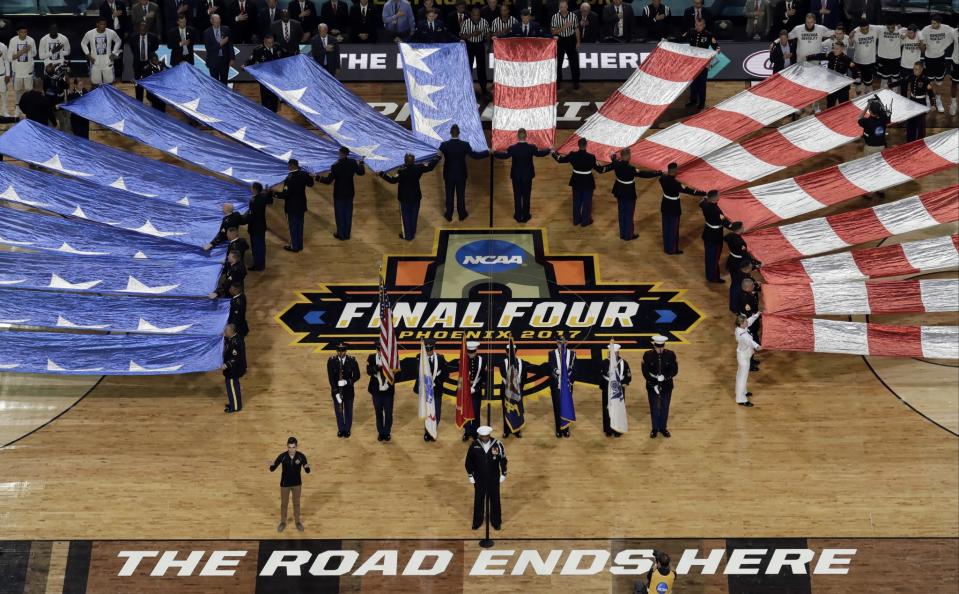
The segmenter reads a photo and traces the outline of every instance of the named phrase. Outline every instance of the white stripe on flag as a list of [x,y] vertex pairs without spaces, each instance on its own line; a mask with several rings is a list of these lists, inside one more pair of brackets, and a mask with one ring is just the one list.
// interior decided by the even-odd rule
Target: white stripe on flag
[[529,87],[556,82],[556,58],[551,59],[533,62],[517,62],[500,59],[496,61],[494,71],[494,83],[512,87]]
[[816,315],[829,315],[833,313],[852,314],[858,314],[862,315],[871,313],[867,289],[865,282],[856,282],[843,284],[815,283],[810,285],[813,295],[815,310]]
[[738,94],[716,105],[716,109],[743,115],[764,124],[771,123],[796,111],[794,107],[775,100],[760,96],[750,92]]
[[853,280],[865,278],[850,252],[842,252],[835,254],[828,255],[802,260],[800,261],[807,275],[813,283],[818,283],[842,280]]
[[513,109],[494,106],[493,119],[493,130],[515,131],[524,128],[529,131],[547,129],[551,130],[555,127],[556,115],[555,105],[525,109]]
[[677,96],[681,94],[688,85],[689,81],[676,82],[659,78],[638,69],[619,90],[620,93],[635,101],[651,105],[669,105]]
[[783,169],[783,167],[770,164],[760,159],[745,149],[739,144],[735,144],[704,156],[703,161],[726,175],[742,181],[757,179]]
[[656,48],[686,56],[705,59],[710,58],[715,55],[715,51],[711,49],[700,48],[691,46],[687,44],[683,44],[665,41],[661,41]]
[[780,128],[779,133],[798,148],[807,152],[818,153],[828,149],[854,140],[858,136],[848,136],[838,133],[812,115]]
[[[592,115],[577,132],[579,136],[590,141],[616,147],[627,147],[638,141],[649,127],[645,126],[633,126],[609,119],[598,112]],[[601,161],[608,160],[608,155],[597,155]]]
[[949,312],[956,311],[959,304],[959,280],[955,279],[919,279],[920,293],[924,308],[926,312]]
[[825,218],[819,218],[779,227],[780,231],[786,240],[802,255],[821,253],[849,247],[849,245],[838,236]]
[[778,73],[788,80],[804,87],[815,89],[827,93],[851,84],[852,80],[819,65],[804,63],[799,63]]
[[920,331],[923,356],[929,358],[955,359],[959,358],[959,327],[920,326]]
[[880,154],[876,153],[860,159],[840,164],[838,168],[850,183],[868,192],[873,192],[911,181],[913,178],[900,172],[892,167]]
[[900,245],[909,264],[918,270],[935,270],[956,267],[959,263],[959,258],[950,236],[945,236],[917,242],[908,242]]
[[894,202],[877,206],[873,208],[878,219],[891,235],[903,234],[915,230],[934,226],[938,223],[928,212],[918,196],[913,196]]
[[709,130],[689,126],[683,123],[678,123],[648,138],[647,141],[669,148],[679,150],[697,157],[701,157],[717,149],[729,144],[730,140]]
[[778,217],[782,219],[786,219],[823,208],[824,204],[816,200],[798,185],[794,178],[792,178],[755,187],[748,191],[765,207]]
[[815,345],[814,352],[823,352],[868,355],[869,353],[867,325],[863,323],[834,321],[830,320],[813,319],[813,329]]
[[925,142],[928,148],[941,157],[946,160],[953,163],[959,163],[959,129],[954,129],[933,136],[925,139]]

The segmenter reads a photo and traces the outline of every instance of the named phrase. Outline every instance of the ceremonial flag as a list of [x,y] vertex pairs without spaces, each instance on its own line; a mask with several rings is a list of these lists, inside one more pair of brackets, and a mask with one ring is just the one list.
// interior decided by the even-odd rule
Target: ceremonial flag
[[380,333],[378,347],[378,354],[383,364],[383,373],[389,383],[394,383],[394,371],[399,368],[399,362],[398,349],[390,304],[386,292],[383,280],[381,275],[379,289]]
[[425,420],[424,425],[426,431],[433,439],[437,438],[437,426],[435,395],[435,387],[433,381],[433,370],[430,365],[430,360],[426,351],[425,342],[421,341],[420,363],[418,372],[419,400],[419,417]]
[[525,425],[525,413],[522,406],[522,393],[523,375],[519,359],[516,355],[515,345],[511,335],[509,342],[509,354],[507,358],[507,375],[504,379],[504,398],[503,403],[505,420],[510,429],[514,433],[521,431]]
[[469,376],[469,359],[467,351],[465,338],[461,344],[459,363],[459,374],[456,398],[456,424],[458,428],[462,428],[466,423],[475,419],[472,398],[472,388]]
[[494,151],[503,151],[517,141],[517,129],[524,128],[527,132],[527,141],[541,149],[552,147],[555,133],[557,92],[556,87],[556,40],[539,38],[506,38],[498,37],[493,39],[494,66],[494,100],[492,130],[492,143]]
[[628,419],[625,402],[624,391],[618,369],[619,358],[618,357],[618,350],[612,342],[610,342],[609,349],[608,392],[608,412],[610,420],[610,427],[615,431],[619,433],[626,433],[628,430]]
[[572,383],[568,371],[567,356],[568,350],[566,344],[562,343],[559,347],[559,358],[558,363],[560,367],[560,407],[561,429],[567,429],[576,421],[572,391]]
[[838,315],[874,315],[878,314],[948,312],[959,311],[959,279],[911,279],[895,281],[858,281],[842,283],[776,284],[763,285],[762,297],[764,314],[778,314],[795,316]]

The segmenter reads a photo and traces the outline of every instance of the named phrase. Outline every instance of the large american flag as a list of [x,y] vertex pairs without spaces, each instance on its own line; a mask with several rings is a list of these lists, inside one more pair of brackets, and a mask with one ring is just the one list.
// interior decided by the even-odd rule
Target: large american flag
[[378,356],[383,365],[382,370],[385,377],[390,383],[394,383],[394,370],[399,369],[399,360],[398,349],[392,317],[392,312],[383,281],[381,276],[379,288],[380,330],[378,349]]

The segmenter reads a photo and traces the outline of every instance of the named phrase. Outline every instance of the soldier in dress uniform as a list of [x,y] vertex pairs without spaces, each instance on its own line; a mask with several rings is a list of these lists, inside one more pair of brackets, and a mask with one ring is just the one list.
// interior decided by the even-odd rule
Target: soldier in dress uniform
[[[161,61],[155,52],[150,52],[148,63],[143,68],[143,78],[147,77],[160,72],[166,69],[166,65]],[[165,113],[166,109],[166,103],[158,97],[147,91],[146,98],[153,108]]]
[[354,176],[363,176],[365,171],[363,159],[356,160],[349,158],[349,149],[342,145],[339,150],[339,159],[332,165],[329,173],[325,176],[317,176],[317,181],[324,184],[333,184],[333,201],[336,230],[333,235],[337,240],[350,240],[353,215],[353,203],[355,195]]
[[329,382],[331,387],[332,399],[338,428],[337,437],[350,438],[353,418],[354,384],[361,378],[358,364],[355,358],[347,354],[347,345],[341,341],[337,346],[337,352],[335,356],[329,358],[327,367]]
[[668,164],[666,173],[660,173],[660,183],[662,190],[661,210],[663,243],[664,252],[669,255],[676,255],[684,253],[679,247],[679,223],[682,212],[680,198],[681,193],[697,196],[705,196],[707,193],[689,188],[679,182],[675,177],[678,170],[678,164],[674,162]]
[[481,407],[486,386],[487,363],[485,357],[477,352],[480,345],[479,341],[468,341],[466,344],[468,357],[469,379],[472,389],[473,420],[465,423],[464,427],[463,441],[467,441],[471,437],[477,437],[477,429],[481,424],[480,419]]
[[[735,221],[729,225],[730,232],[725,235],[724,240],[729,250],[729,255],[726,261],[726,267],[733,278],[743,271],[743,263],[748,260],[754,268],[759,268],[760,264],[750,253],[746,242],[742,235],[745,229],[741,222]],[[741,291],[741,281],[744,276],[740,275],[740,283],[732,282],[730,288],[730,310],[739,314],[739,295]]]
[[[443,384],[448,376],[447,362],[444,356],[435,352],[435,339],[427,339],[425,342],[426,353],[429,360],[429,374],[433,378],[434,394],[434,402],[437,427],[437,432],[441,420]],[[419,381],[418,374],[413,389],[415,394],[419,395]],[[424,441],[436,441],[428,432],[424,430]],[[418,370],[420,363],[420,355],[417,354],[416,361]]]
[[[743,278],[741,285],[741,292],[739,296],[738,309],[738,314],[749,318],[760,311],[760,288],[758,283],[752,278]],[[761,343],[760,338],[761,328],[762,324],[760,319],[755,322],[751,322],[748,328],[753,339],[757,344]],[[759,361],[753,356],[750,360],[750,371],[759,371]]]
[[[715,37],[710,31],[706,30],[706,24],[704,19],[695,19],[694,28],[688,30],[684,35],[690,46],[704,49],[711,48],[718,52],[720,48]],[[705,107],[707,86],[708,68],[704,68],[690,86],[690,93],[689,102],[687,102],[686,107],[690,107],[695,106],[699,111]]]
[[572,173],[568,184],[572,189],[572,200],[573,204],[572,217],[573,225],[586,227],[592,224],[592,199],[595,188],[595,181],[592,171],[602,172],[601,167],[597,164],[596,157],[586,150],[587,144],[586,138],[581,138],[578,143],[578,150],[561,157],[556,151],[551,154],[558,163],[570,163],[572,167]]
[[676,355],[673,351],[664,348],[668,338],[659,334],[652,337],[653,349],[644,353],[642,367],[649,402],[652,428],[650,437],[655,438],[659,432],[668,439],[671,435],[667,428],[670,403],[673,386],[673,379],[678,373],[678,365]]
[[289,159],[288,164],[289,172],[282,185],[282,190],[274,196],[285,201],[284,210],[287,216],[290,238],[290,244],[284,246],[284,250],[297,253],[303,250],[304,222],[307,205],[306,188],[314,186],[314,177],[299,168],[298,159]]
[[[283,47],[275,44],[273,35],[270,33],[266,33],[263,38],[263,43],[254,49],[245,65],[259,64],[286,57],[287,53]],[[279,108],[279,101],[277,96],[273,93],[264,85],[260,83],[260,97],[261,105],[276,113]]]
[[468,449],[465,462],[465,467],[470,483],[474,485],[474,506],[472,527],[475,531],[484,523],[487,500],[489,504],[489,523],[496,531],[501,528],[500,484],[506,480],[507,468],[507,459],[504,445],[491,437],[492,427],[482,426],[477,429],[477,437]]
[[234,251],[238,252],[240,257],[240,261],[245,263],[245,255],[249,248],[249,244],[245,239],[240,236],[238,227],[234,225],[230,225],[227,229],[227,253]]
[[719,200],[719,192],[711,189],[700,203],[704,218],[704,225],[702,235],[704,250],[705,274],[707,281],[715,283],[721,283],[726,282],[721,278],[719,264],[723,243],[723,228],[729,228],[732,224],[724,215],[718,204]]
[[[851,71],[856,71],[857,69],[851,58],[845,52],[845,42],[836,39],[833,43],[830,53],[820,53],[809,55],[805,59],[809,61],[820,61],[825,60],[827,68],[844,76]],[[843,86],[843,87],[827,95],[827,107],[832,107],[838,103],[843,103],[849,101],[849,86]]]
[[246,317],[247,301],[242,284],[234,284],[229,287],[229,293],[231,298],[230,308],[228,316],[228,323],[233,325],[239,335],[245,339],[249,332],[249,327]]
[[[612,429],[608,407],[609,402],[608,397],[610,359],[608,355],[601,363],[601,370],[599,386],[601,391],[602,411],[602,421],[604,433],[608,437],[619,437],[623,434]],[[623,387],[623,393],[625,398],[625,387],[631,383],[631,371],[628,363],[623,358],[618,357],[616,371],[615,369],[616,378]],[[618,354],[621,347],[617,344],[612,344],[609,348]]]
[[[523,385],[526,374],[526,363],[517,355],[515,343],[511,342],[506,345],[506,355],[500,365],[500,372],[502,383],[503,439],[513,435],[517,438],[522,438],[522,430],[525,425],[525,409],[523,399]],[[510,383],[513,372],[518,380],[511,388]],[[515,409],[508,414],[508,407]]]
[[398,184],[397,197],[400,204],[402,230],[399,234],[400,238],[411,242],[415,237],[422,194],[420,186],[420,179],[423,174],[433,170],[439,162],[439,158],[434,159],[425,164],[415,164],[415,156],[411,153],[407,153],[404,157],[404,165],[397,169],[395,174],[391,175],[385,172],[380,172],[380,177],[391,184]]
[[566,349],[566,361],[560,362],[560,346],[566,344],[566,338],[560,335],[556,340],[557,348],[549,352],[548,364],[550,372],[550,391],[554,415],[555,433],[557,438],[563,437],[570,438],[570,427],[563,428],[562,425],[560,396],[561,392],[561,372],[565,364],[571,388],[574,387],[575,375],[576,353],[571,349]]
[[367,361],[367,372],[370,377],[368,388],[372,398],[378,436],[378,441],[391,441],[395,388],[393,384],[389,382],[383,372],[383,364],[378,352],[369,355]]
[[204,246],[204,250],[209,251],[218,244],[227,240],[226,234],[229,227],[236,227],[245,223],[244,216],[235,210],[232,203],[227,202],[222,205],[222,209],[223,215],[220,226],[216,235],[209,243]]
[[505,151],[495,152],[493,156],[498,159],[512,159],[510,172],[510,176],[514,197],[514,220],[521,223],[529,221],[531,217],[531,197],[532,185],[535,173],[534,157],[544,157],[550,154],[550,148],[540,149],[527,141],[527,131],[521,127],[517,132],[517,142],[509,147]]
[[216,290],[208,295],[209,299],[223,298],[229,294],[229,287],[235,284],[243,285],[246,274],[246,268],[238,251],[233,250],[228,252],[227,259]]
[[600,172],[604,173],[610,171],[614,171],[615,179],[611,194],[617,199],[620,238],[625,241],[636,240],[639,236],[634,230],[634,214],[637,197],[635,187],[635,178],[654,178],[659,176],[659,172],[653,172],[641,171],[630,164],[630,149],[624,147],[619,154],[613,153],[609,164],[601,167]]
[[440,143],[439,151],[445,160],[443,170],[443,175],[445,194],[445,203],[444,218],[448,221],[452,221],[454,206],[454,196],[456,210],[460,221],[465,220],[469,215],[466,204],[465,194],[468,171],[466,158],[480,159],[489,155],[489,151],[473,151],[469,143],[459,138],[460,130],[458,124],[453,124],[450,128],[450,139]]
[[730,270],[729,309],[731,313],[738,314],[739,299],[742,289],[742,280],[748,278],[752,278],[752,273],[756,268],[752,260],[743,257],[739,262],[734,264],[734,267],[738,265],[738,272],[735,268]]
[[266,256],[266,246],[265,237],[267,229],[266,213],[267,205],[274,203],[274,195],[272,190],[265,190],[260,182],[254,182],[251,186],[252,196],[245,219],[249,235],[253,264],[248,270],[259,271],[265,270]]
[[245,374],[247,366],[244,340],[232,324],[227,324],[224,330],[224,342],[222,371],[225,378],[226,389],[228,401],[224,409],[226,413],[239,412],[242,408],[242,400],[240,378]]

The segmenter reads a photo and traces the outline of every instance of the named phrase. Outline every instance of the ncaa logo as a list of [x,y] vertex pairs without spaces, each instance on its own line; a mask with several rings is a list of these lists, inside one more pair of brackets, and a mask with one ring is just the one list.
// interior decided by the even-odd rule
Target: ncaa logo
[[667,584],[660,582],[657,586],[655,591],[659,594],[663,594],[667,593],[669,588]]
[[502,273],[518,268],[524,264],[524,250],[515,244],[505,241],[492,239],[475,241],[461,247],[456,254],[456,261],[463,267],[475,272],[482,274]]
[[761,78],[765,78],[772,75],[772,66],[768,59],[769,55],[769,50],[765,50],[751,53],[743,62],[742,67],[744,71],[753,76]]

